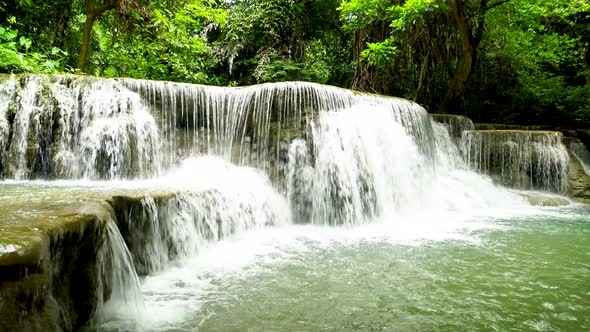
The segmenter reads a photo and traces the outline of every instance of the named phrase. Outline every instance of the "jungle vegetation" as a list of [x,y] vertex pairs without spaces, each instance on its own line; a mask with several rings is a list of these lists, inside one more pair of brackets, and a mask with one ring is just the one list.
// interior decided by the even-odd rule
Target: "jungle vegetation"
[[24,0],[0,0],[0,72],[76,73],[106,77],[127,77],[229,86],[235,86],[291,80],[304,80],[411,99],[423,105],[431,112],[465,114],[480,122],[588,126],[590,120],[590,0],[154,0],[64,0],[46,1]]

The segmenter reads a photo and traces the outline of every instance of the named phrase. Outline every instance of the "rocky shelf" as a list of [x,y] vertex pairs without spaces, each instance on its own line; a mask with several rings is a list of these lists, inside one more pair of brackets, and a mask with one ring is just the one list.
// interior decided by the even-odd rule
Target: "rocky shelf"
[[[82,189],[75,192],[66,189],[8,185],[0,195],[0,250],[0,325],[5,331],[77,330],[86,325],[94,316],[99,308],[110,296],[111,288],[108,270],[112,264],[109,260],[113,253],[110,246],[112,226],[116,219],[115,210],[111,204],[114,199],[104,192]],[[143,197],[130,192],[125,198],[129,201],[139,202]],[[152,193],[158,200],[173,195],[165,191],[159,194]]]

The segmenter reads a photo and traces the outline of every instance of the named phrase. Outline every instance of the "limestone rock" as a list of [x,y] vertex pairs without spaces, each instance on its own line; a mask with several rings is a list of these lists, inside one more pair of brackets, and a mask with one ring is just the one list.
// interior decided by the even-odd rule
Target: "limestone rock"
[[590,176],[586,174],[582,166],[578,160],[570,154],[570,159],[568,171],[569,187],[569,193],[572,197],[578,201],[586,203],[590,203]]

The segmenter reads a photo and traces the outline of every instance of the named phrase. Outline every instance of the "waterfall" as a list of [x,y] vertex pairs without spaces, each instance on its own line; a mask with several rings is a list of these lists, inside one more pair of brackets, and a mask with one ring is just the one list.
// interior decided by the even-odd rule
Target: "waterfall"
[[[25,75],[16,82],[14,77],[1,84],[0,103],[0,152],[6,177],[17,179],[41,178],[92,179],[110,179],[144,177],[157,174],[160,169],[161,150],[159,131],[153,118],[137,94],[129,90],[116,81],[72,76],[57,76]],[[6,117],[7,106],[14,106],[14,118],[10,124]],[[9,142],[6,128],[12,126],[12,138]]]
[[463,143],[463,150],[470,169],[490,175],[502,184],[517,188],[546,190],[564,194],[567,190],[568,154],[561,140],[563,134],[556,132],[525,131],[505,130],[477,130],[465,132]]
[[[28,146],[28,140],[29,132],[31,128],[38,130],[40,126],[40,119],[43,114],[43,108],[36,104],[36,97],[38,89],[38,84],[37,79],[29,79],[18,103],[18,109],[21,110],[16,112],[14,123],[12,143],[10,147],[9,158],[8,162],[12,162],[8,165],[7,173],[16,179],[21,179],[26,177],[26,158]],[[35,141],[35,152],[39,152],[39,144]],[[38,131],[31,133],[36,138]]]
[[569,142],[569,148],[573,156],[579,160],[582,167],[587,175],[590,175],[590,152],[585,145],[580,141],[576,139]]
[[131,89],[140,93],[157,115],[171,155],[167,164],[172,164],[183,156],[196,153],[217,155],[236,163],[254,166],[267,171],[273,176],[278,172],[279,166],[276,161],[280,154],[282,145],[298,138],[304,138],[308,133],[306,123],[316,117],[319,111],[337,110],[368,102],[386,105],[395,113],[407,132],[415,137],[421,149],[432,151],[433,147],[429,120],[426,111],[412,102],[401,99],[355,93],[349,90],[307,82],[290,82],[266,84],[249,87],[225,88],[166,82],[124,79],[122,82]]
[[[147,278],[163,274],[200,254],[213,243],[243,232],[292,223],[347,226],[365,223],[392,222],[411,223],[418,219],[438,221],[438,215],[451,213],[477,215],[488,209],[523,207],[524,199],[498,183],[518,188],[549,190],[565,194],[567,185],[568,155],[561,142],[561,134],[552,132],[476,131],[468,117],[428,115],[424,108],[408,100],[359,93],[344,89],[305,82],[289,82],[234,88],[129,79],[105,79],[64,75],[24,75],[0,80],[0,175],[7,179],[28,180],[66,179],[64,186],[85,186],[91,199],[79,201],[81,205],[93,200],[108,201],[113,210],[110,218],[104,219],[104,236],[96,248],[97,262],[94,267],[104,281],[97,286],[101,301],[96,316],[98,325],[115,317],[137,314],[142,307],[138,275]],[[118,307],[132,308],[129,313],[121,312]],[[16,180],[16,185],[28,186],[28,182]]]
[[[286,170],[287,195],[296,221],[323,224],[355,224],[367,222],[383,216],[391,218],[401,214],[414,214],[429,210],[463,210],[489,207],[494,204],[507,205],[519,200],[511,194],[496,188],[483,177],[467,172],[467,166],[461,158],[458,147],[451,137],[448,126],[432,122],[428,128],[434,128],[432,144],[435,148],[431,155],[419,147],[419,140],[408,134],[403,122],[391,108],[378,103],[364,103],[337,111],[320,112],[318,118],[310,123],[311,135],[309,141],[295,140],[289,146]],[[504,198],[497,199],[499,191]]]
[[[446,170],[446,171],[459,169],[464,171],[467,167],[467,166],[461,154],[461,148],[459,139],[462,135],[465,130],[457,131],[455,127],[451,126],[447,123],[442,123],[433,121],[432,126],[433,128],[436,146],[436,150],[437,170]],[[462,134],[458,137],[455,135],[459,133]]]
[[124,197],[116,197],[113,204],[117,210],[121,227],[134,258],[134,262],[139,273],[145,275],[159,272],[168,266],[171,261],[193,256],[210,243],[247,230],[268,226],[286,224],[290,222],[290,213],[285,200],[272,186],[269,179],[258,171],[250,168],[235,166],[215,157],[201,157],[186,159],[179,168],[170,175],[157,180],[164,185],[172,185],[178,192],[164,196],[153,196],[147,195],[138,199],[131,199]]
[[454,139],[461,140],[463,133],[466,131],[476,129],[471,119],[467,117],[458,115],[444,114],[431,114],[432,119],[437,122],[443,124],[447,127],[450,134]]
[[84,80],[74,80],[67,86],[58,81],[54,86],[57,90],[57,96],[59,116],[59,136],[57,142],[57,152],[54,157],[55,176],[71,178],[109,179],[143,177],[158,174],[162,160],[159,131],[154,119],[138,96],[113,80],[94,80],[89,82]]
[[[240,88],[227,88],[165,82],[125,79],[105,79],[71,76],[26,75],[18,78],[16,93],[3,93],[3,104],[14,104],[16,116],[10,125],[13,133],[12,140],[1,139],[4,145],[11,144],[8,152],[1,153],[5,163],[5,177],[17,179],[43,178],[86,179],[127,179],[152,177],[174,167],[184,158],[194,155],[216,155],[240,165],[249,165],[265,170],[272,178],[277,175],[281,167],[279,158],[284,145],[294,139],[307,137],[307,123],[321,111],[337,110],[368,102],[385,105],[393,110],[406,132],[415,138],[420,149],[431,155],[434,150],[431,126],[427,113],[414,103],[400,99],[361,94],[348,90],[306,82],[287,82]],[[0,84],[3,91],[14,91],[9,81]]]
[[[137,317],[143,313],[144,305],[138,276],[133,261],[132,257],[113,219],[110,215],[104,222],[104,237],[98,250],[97,266],[98,280],[97,292],[98,296],[98,303],[96,311],[98,316],[97,321],[105,319],[112,319],[112,316]],[[102,295],[108,292],[109,296],[107,302]]]

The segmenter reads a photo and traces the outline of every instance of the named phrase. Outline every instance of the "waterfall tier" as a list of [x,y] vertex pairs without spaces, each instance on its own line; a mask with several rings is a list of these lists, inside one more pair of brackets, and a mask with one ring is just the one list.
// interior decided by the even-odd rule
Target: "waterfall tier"
[[[134,268],[131,256],[117,227],[111,207],[104,202],[82,201],[71,197],[65,201],[47,199],[49,192],[34,199],[28,198],[29,192],[0,195],[0,285],[0,321],[3,331],[40,331],[50,328],[58,331],[67,330],[79,330],[91,319],[101,320],[110,309],[135,315],[142,310],[142,298],[139,281]],[[15,202],[7,212],[2,202],[5,198]]]
[[394,219],[401,215],[418,214],[428,211],[436,211],[486,209],[494,204],[508,206],[516,201],[513,194],[495,187],[483,177],[469,172],[460,155],[456,140],[452,138],[447,126],[437,123],[431,123],[434,151],[432,155],[425,153],[388,108],[378,104],[363,103],[335,112],[320,112],[319,117],[311,122],[311,140],[295,140],[290,144],[285,174],[287,186],[286,192],[296,221],[323,224],[358,224],[384,217]]
[[569,161],[568,154],[562,143],[562,134],[558,132],[540,131],[492,130],[466,131],[463,138],[463,149],[469,168],[490,175],[503,184],[514,188],[546,190],[561,193],[566,193],[568,185],[568,165]]
[[590,152],[586,146],[578,139],[569,138],[568,146],[569,144],[569,149],[572,154],[580,163],[586,174],[590,176]]
[[456,115],[448,114],[431,114],[432,119],[437,122],[443,124],[448,127],[449,132],[454,139],[461,140],[462,136],[464,132],[470,130],[474,130],[475,128],[474,124],[471,119],[465,116]]
[[[58,178],[73,179],[77,178],[104,179],[141,177],[157,173],[161,158],[160,133],[152,117],[137,94],[132,92],[116,81],[73,76],[55,76],[27,75],[16,78],[12,76],[0,83],[0,171],[6,178],[20,179],[41,178],[45,179]],[[5,134],[8,127],[9,135]]]
[[[0,301],[0,323],[15,321],[14,329],[35,329],[37,317],[56,329],[73,330],[95,318],[95,322],[121,315],[117,307],[142,309],[137,276],[156,277],[203,253],[213,243],[241,233],[274,226],[299,227],[289,224],[352,225],[382,222],[412,223],[419,218],[437,222],[441,215],[476,215],[495,209],[521,209],[526,203],[522,196],[497,184],[523,189],[537,189],[566,193],[568,188],[568,155],[557,132],[475,131],[470,119],[458,116],[428,115],[422,106],[403,99],[366,94],[313,83],[290,82],[231,88],[128,79],[106,79],[68,75],[0,76],[0,177],[4,179],[0,187],[0,295],[13,302]],[[569,174],[576,179],[573,193],[590,197],[586,174],[570,162]],[[32,299],[20,307],[11,305],[19,295]],[[80,317],[65,317],[80,305]],[[570,203],[568,199],[553,199],[553,205]],[[527,200],[537,202],[542,199],[529,194]]]
[[135,197],[127,195],[113,197],[111,201],[116,213],[120,229],[134,257],[134,262],[138,272],[143,275],[157,273],[165,269],[171,261],[193,256],[209,244],[237,233],[258,228],[288,224],[291,219],[290,212],[284,198],[273,189],[268,178],[254,169],[234,166],[218,158],[208,157],[186,159],[180,168],[173,175],[156,180],[156,184],[168,186],[170,191],[159,194],[148,194]]
[[370,102],[388,107],[396,114],[396,119],[428,155],[434,151],[430,122],[426,111],[416,104],[405,100],[355,93],[349,90],[303,82],[274,83],[242,88],[228,88],[126,79],[105,79],[63,75],[25,75],[21,76],[2,76],[0,83],[0,174],[6,178],[19,179],[39,178],[44,179],[125,179],[153,177],[175,166],[181,158],[197,154],[220,156],[235,163],[256,166],[274,175],[279,171],[277,162],[283,143],[307,136],[307,121],[317,116],[318,112],[342,109],[359,103]]

